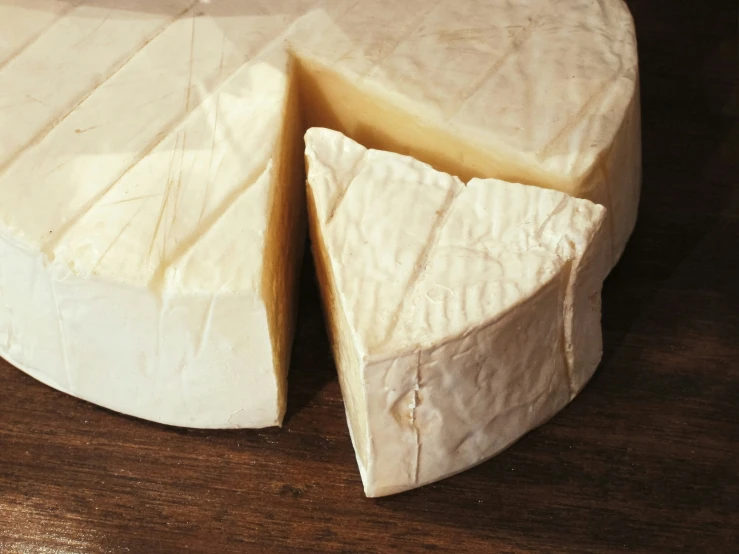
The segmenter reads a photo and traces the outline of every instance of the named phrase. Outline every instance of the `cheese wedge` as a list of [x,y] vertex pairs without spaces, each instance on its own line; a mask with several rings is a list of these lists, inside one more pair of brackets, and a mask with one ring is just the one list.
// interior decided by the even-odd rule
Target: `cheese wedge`
[[633,21],[622,0],[515,0],[443,0],[430,6],[426,0],[347,2],[343,0],[128,0],[121,2],[36,0],[0,3],[0,355],[46,384],[114,410],[163,423],[195,427],[258,427],[282,423],[296,299],[295,281],[302,254],[305,200],[302,136],[309,126],[331,127],[369,147],[406,154],[462,179],[495,177],[557,190],[603,204],[608,210],[604,251],[612,265],[618,259],[635,222],[641,181],[638,70]]
[[564,407],[592,375],[601,357],[600,292],[608,267],[604,207],[557,192],[496,180],[471,180],[468,184],[408,157],[365,148],[334,131],[312,128],[306,135],[310,229],[321,288],[351,432],[367,496],[383,496],[436,481],[486,460]]

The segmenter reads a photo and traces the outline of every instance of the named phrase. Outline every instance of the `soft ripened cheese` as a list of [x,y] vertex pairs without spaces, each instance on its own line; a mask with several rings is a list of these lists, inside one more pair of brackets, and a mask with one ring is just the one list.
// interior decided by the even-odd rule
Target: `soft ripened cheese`
[[460,178],[493,177],[556,189],[603,204],[608,210],[605,254],[615,264],[635,223],[641,174],[637,54],[632,19],[622,0],[514,0],[443,0],[430,7],[425,0],[350,2],[339,0],[131,0],[121,3],[34,0],[0,3],[0,356],[58,389],[118,411],[164,423],[196,427],[257,427],[281,423],[296,299],[295,283],[302,250],[304,226],[302,135],[309,126],[333,127],[369,147],[407,154]]
[[489,458],[561,409],[587,383],[601,357],[600,292],[610,262],[605,249],[604,207],[551,190],[493,180],[472,179],[468,184],[406,156],[367,149],[334,131],[311,128],[306,136],[310,225],[313,248],[349,421],[366,492],[370,497],[391,494],[443,478]]

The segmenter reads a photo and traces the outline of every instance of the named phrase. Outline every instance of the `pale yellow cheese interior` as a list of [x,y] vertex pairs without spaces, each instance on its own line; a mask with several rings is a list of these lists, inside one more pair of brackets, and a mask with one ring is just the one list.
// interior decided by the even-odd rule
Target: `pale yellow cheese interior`
[[348,424],[361,471],[367,466],[368,431],[365,414],[367,410],[360,368],[360,362],[352,330],[348,322],[342,306],[335,296],[337,289],[320,227],[315,224],[318,220],[315,212],[316,204],[309,187],[308,192],[308,206],[313,257],[324,309],[324,313],[333,355],[337,366],[342,369],[338,373]]

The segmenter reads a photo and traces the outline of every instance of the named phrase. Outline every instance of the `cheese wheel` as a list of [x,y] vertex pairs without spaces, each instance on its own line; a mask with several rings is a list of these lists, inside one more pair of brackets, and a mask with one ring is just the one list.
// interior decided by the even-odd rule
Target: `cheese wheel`
[[117,411],[166,424],[204,428],[259,427],[281,424],[295,315],[296,285],[305,233],[304,132],[309,127],[330,127],[367,146],[410,156],[461,179],[496,178],[557,190],[606,206],[606,253],[612,265],[621,253],[635,221],[640,187],[638,74],[633,22],[621,0],[445,0],[441,1],[241,0],[123,0],[113,3],[35,0],[0,4],[0,355],[36,378],[60,390]]

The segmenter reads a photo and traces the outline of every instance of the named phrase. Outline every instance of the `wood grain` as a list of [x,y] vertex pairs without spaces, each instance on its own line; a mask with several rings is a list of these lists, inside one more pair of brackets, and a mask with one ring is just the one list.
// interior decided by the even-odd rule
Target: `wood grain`
[[0,553],[320,552],[669,552],[718,553],[739,551],[739,89],[737,74],[737,0],[630,0],[637,26],[641,60],[644,148],[644,188],[638,226],[622,260],[604,286],[605,357],[597,375],[578,398],[555,419],[488,463],[444,482],[390,498],[369,501],[363,497],[310,266],[304,268],[301,313],[292,369],[288,419],[282,430],[211,432],[173,429],[121,416],[58,393],[0,361]]

